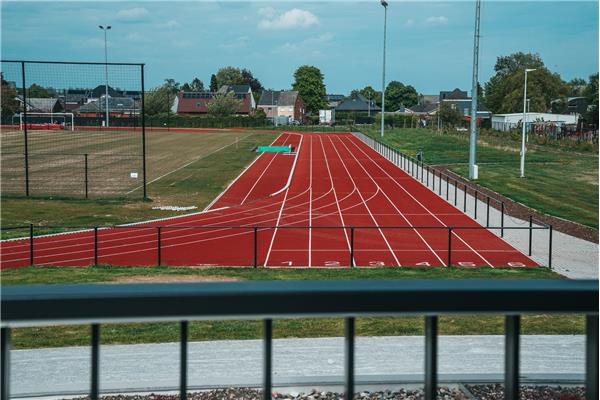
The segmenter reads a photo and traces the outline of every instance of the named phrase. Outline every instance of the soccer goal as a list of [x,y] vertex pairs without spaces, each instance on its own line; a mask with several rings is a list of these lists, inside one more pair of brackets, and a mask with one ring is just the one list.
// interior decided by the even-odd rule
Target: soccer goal
[[[33,129],[68,129],[74,131],[74,113],[51,113],[31,112],[27,112],[27,127]],[[24,128],[24,117],[25,113],[19,113],[19,126],[21,130]]]

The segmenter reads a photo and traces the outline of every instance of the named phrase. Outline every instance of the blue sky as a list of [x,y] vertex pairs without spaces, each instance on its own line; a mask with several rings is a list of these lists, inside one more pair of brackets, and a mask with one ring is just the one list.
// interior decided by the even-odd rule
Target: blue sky
[[[295,2],[289,1],[267,2],[107,2],[75,1],[19,2],[2,0],[1,54],[4,59],[103,61],[103,34],[97,25],[109,23],[109,62],[146,62],[146,86],[156,86],[166,78],[173,78],[182,83],[198,77],[208,84],[210,77],[219,67],[231,65],[250,69],[266,88],[289,89],[294,69],[303,64],[316,65],[324,74],[328,92],[347,94],[350,90],[370,85],[378,89],[381,85],[383,10],[378,1],[348,2]],[[568,80],[574,77],[586,77],[598,71],[598,1],[556,1],[550,2],[484,1],[481,8],[480,81],[486,82],[492,74],[496,57],[517,51],[538,52],[549,68]],[[471,90],[474,3],[470,1],[436,2],[409,2],[391,0],[388,11],[388,42],[387,81],[394,79],[414,86],[420,93],[431,94],[457,87]]]

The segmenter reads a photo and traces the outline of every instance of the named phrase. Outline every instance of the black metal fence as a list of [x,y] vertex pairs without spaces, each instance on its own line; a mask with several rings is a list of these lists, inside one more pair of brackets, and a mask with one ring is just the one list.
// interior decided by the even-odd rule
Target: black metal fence
[[[144,108],[144,64],[2,60],[2,93],[3,99],[1,142],[1,175],[3,195],[83,197],[120,197],[139,187],[133,194],[146,198],[146,158]],[[87,121],[85,129],[81,127],[82,120]]]
[[425,315],[425,400],[435,400],[438,383],[438,316],[445,314],[474,314],[505,315],[504,391],[506,400],[518,400],[520,385],[520,317],[524,314],[584,314],[586,318],[586,348],[585,379],[587,400],[598,399],[598,281],[556,280],[434,280],[426,281],[413,280],[409,281],[306,281],[191,284],[95,285],[5,286],[2,293],[1,364],[2,399],[10,399],[10,377],[11,329],[16,327],[67,324],[91,324],[91,373],[90,396],[94,400],[100,396],[100,348],[101,324],[107,322],[179,321],[180,325],[180,370],[179,391],[181,399],[186,399],[188,392],[188,321],[202,319],[263,319],[263,399],[272,399],[272,367],[273,319],[300,317],[337,317],[345,319],[345,400],[353,399],[355,391],[355,318],[363,316],[386,316]]
[[[3,234],[10,231],[28,231],[28,264],[23,261],[19,264],[11,265],[8,252],[3,261],[9,266],[40,265],[49,264],[43,258],[53,256],[46,250],[44,255],[38,255],[45,249],[38,249],[37,243],[46,236],[48,232],[80,232],[76,242],[71,235],[55,236],[55,244],[60,245],[62,240],[69,243],[69,251],[75,251],[77,246],[84,246],[87,250],[82,250],[79,265],[117,265],[111,258],[110,243],[113,239],[109,236],[117,231],[130,231],[127,239],[132,247],[137,247],[140,240],[143,244],[143,248],[129,252],[142,254],[136,261],[141,265],[178,265],[173,260],[182,258],[178,251],[165,255],[165,248],[172,248],[177,241],[192,236],[200,237],[204,235],[211,240],[211,248],[196,247],[193,257],[188,257],[188,261],[197,264],[210,264],[212,256],[231,251],[230,246],[219,246],[219,240],[227,240],[228,236],[237,235],[236,253],[245,256],[240,258],[240,262],[231,266],[246,266],[256,268],[266,265],[264,249],[268,246],[274,231],[279,229],[306,232],[310,231],[313,235],[325,231],[334,231],[341,240],[348,239],[347,258],[325,266],[333,267],[382,266],[401,266],[392,264],[361,264],[356,259],[356,253],[367,249],[356,245],[358,234],[376,230],[389,233],[401,231],[414,231],[422,235],[428,235],[427,241],[446,243],[447,247],[431,251],[444,262],[443,266],[472,267],[480,266],[473,262],[465,263],[456,261],[456,253],[464,251],[457,248],[457,239],[452,238],[460,233],[489,230],[498,230],[502,232],[506,230],[526,231],[528,236],[527,245],[529,257],[533,253],[533,231],[548,231],[548,241],[546,267],[552,268],[553,239],[551,226],[534,226],[530,217],[530,225],[518,227],[494,226],[417,226],[413,225],[399,226],[358,226],[242,225],[151,225],[103,226],[51,226],[37,227],[33,225],[5,227],[0,228]],[[526,265],[517,261],[504,265],[496,264],[492,267],[525,267]],[[116,253],[126,252],[121,245]],[[210,237],[215,232],[218,236]],[[184,230],[189,232],[177,234]],[[477,254],[477,249],[472,251]]]

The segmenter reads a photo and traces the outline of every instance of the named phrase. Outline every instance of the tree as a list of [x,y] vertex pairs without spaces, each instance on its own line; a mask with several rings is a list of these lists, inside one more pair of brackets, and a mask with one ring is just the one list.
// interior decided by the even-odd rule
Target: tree
[[586,120],[598,126],[599,120],[599,74],[590,75],[588,84],[584,90],[583,95],[587,98],[589,106],[589,110],[586,116]]
[[571,81],[567,82],[568,92],[568,96],[573,97],[577,97],[584,96],[584,92],[586,88],[587,83],[584,79],[580,78],[573,78]]
[[180,90],[187,92],[203,92],[204,90],[204,84],[201,79],[195,78],[190,82],[192,83],[185,83],[181,86]]
[[453,127],[459,125],[463,119],[463,117],[456,107],[452,104],[448,102],[443,102],[440,106],[438,111],[440,119],[444,125],[448,125]]
[[212,74],[211,77],[210,82],[210,86],[209,88],[210,92],[216,92],[218,89],[218,83],[217,78],[215,74]]
[[223,94],[217,94],[208,102],[207,107],[208,114],[215,117],[227,117],[231,115],[236,113],[241,107],[243,103],[242,101],[237,99],[232,92],[230,92]]
[[242,69],[241,72],[242,80],[243,84],[248,84],[251,88],[253,92],[257,93],[261,92],[265,89],[264,88],[262,84],[258,79],[254,77],[251,71],[246,69]]
[[298,91],[305,105],[307,111],[318,116],[318,110],[326,108],[327,104],[325,97],[326,95],[326,88],[324,82],[324,77],[319,68],[307,65],[303,65],[294,72],[294,82],[292,86],[293,90]]
[[27,97],[32,98],[51,98],[52,96],[50,92],[45,88],[41,86],[34,83],[34,84],[31,85],[27,91]]
[[393,80],[387,85],[385,93],[386,109],[393,111],[398,110],[402,105],[409,107],[416,105],[419,97],[415,88],[410,85],[405,85],[398,81]]
[[169,113],[173,105],[175,99],[180,88],[180,84],[173,79],[165,79],[165,83],[162,85],[153,89],[145,95],[145,113],[148,115],[153,115],[161,113]]
[[361,89],[356,89],[351,92],[351,96],[354,96],[359,94],[361,95],[368,100],[370,99],[376,104],[380,106],[381,104],[381,92],[377,91],[370,86],[367,86]]
[[523,93],[525,68],[533,68],[537,70],[528,73],[528,87],[527,92],[531,111],[545,112],[551,108],[551,101],[567,95],[567,86],[559,75],[548,70],[538,54],[527,54],[518,52],[509,56],[498,57],[495,67],[496,74],[485,85],[485,105],[494,113],[508,113],[521,112],[523,108]]
[[217,72],[216,76],[217,86],[217,90],[224,85],[236,85],[243,84],[243,80],[241,71],[239,68],[228,66],[229,67],[220,68]]
[[13,115],[19,111],[20,105],[19,101],[16,99],[17,95],[16,89],[7,82],[2,75],[0,75],[1,85],[1,91],[0,95],[1,105],[0,104],[1,111],[1,115],[6,116]]

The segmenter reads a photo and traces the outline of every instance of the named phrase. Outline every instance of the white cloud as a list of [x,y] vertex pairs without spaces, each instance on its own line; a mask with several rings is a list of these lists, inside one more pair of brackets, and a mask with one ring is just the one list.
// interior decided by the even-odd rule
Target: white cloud
[[267,18],[271,18],[275,16],[276,12],[276,10],[272,7],[262,7],[257,11],[259,15],[260,15]]
[[427,23],[430,24],[445,24],[448,22],[448,18],[444,16],[431,16],[425,19],[426,24]]
[[248,45],[250,41],[250,37],[245,35],[237,38],[233,41],[228,43],[223,43],[218,46],[222,48],[230,50],[233,49],[237,49],[244,48],[248,47]]
[[282,14],[261,20],[258,25],[259,28],[264,29],[288,29],[300,27],[305,28],[319,23],[319,19],[315,15],[308,11],[295,8],[291,10],[287,11]]
[[181,25],[178,21],[174,20],[170,20],[166,22],[161,24],[160,23],[160,27],[167,28],[177,28],[181,26]]
[[282,45],[278,47],[279,52],[286,53],[294,53],[301,52],[304,54],[310,53],[314,55],[320,55],[321,53],[318,49],[331,43],[334,36],[331,32],[327,32],[320,35],[308,38],[304,40],[297,42],[287,42]]
[[149,11],[143,7],[135,7],[137,8],[126,9],[120,10],[117,14],[117,18],[123,21],[136,22],[144,19],[150,15]]

